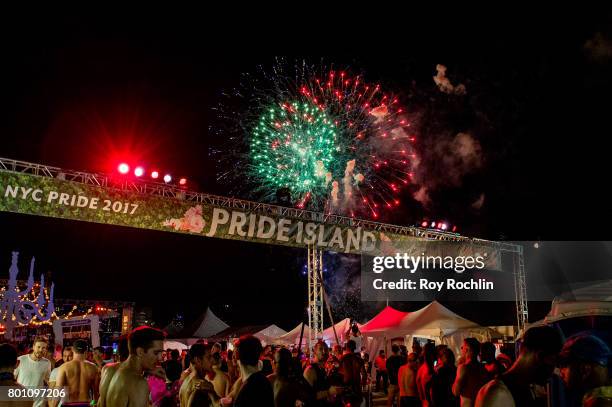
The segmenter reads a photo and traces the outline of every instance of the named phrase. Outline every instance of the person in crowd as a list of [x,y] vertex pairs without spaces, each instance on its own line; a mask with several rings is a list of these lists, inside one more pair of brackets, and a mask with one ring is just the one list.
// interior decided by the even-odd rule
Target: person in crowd
[[476,407],[528,407],[541,405],[543,401],[536,398],[533,391],[533,384],[543,384],[552,376],[562,344],[561,336],[557,330],[548,326],[530,328],[525,334],[518,358],[510,368],[496,379],[489,382],[479,391],[475,402]]
[[[23,386],[17,382],[14,375],[14,371],[17,365],[17,360],[18,354],[16,348],[7,343],[4,343],[0,345],[0,386],[4,387],[4,386],[16,389],[23,389]],[[0,407],[32,407],[32,401],[14,399],[10,401],[0,401]]]
[[275,354],[275,372],[267,377],[272,385],[274,396],[274,403],[275,407],[295,407],[297,403],[308,405],[312,402],[311,397],[311,393],[303,376],[299,365],[293,358],[290,351],[285,348],[279,348]]
[[178,350],[172,349],[169,354],[169,359],[162,363],[166,376],[170,382],[173,382],[179,380],[182,372],[182,365],[180,361],[180,354]]
[[422,349],[422,356],[424,360],[423,364],[419,368],[417,372],[417,380],[416,378],[418,394],[423,407],[427,407],[432,406],[431,391],[433,376],[435,372],[434,367],[434,363],[436,359],[435,346],[432,342],[427,342]]
[[[48,347],[48,342],[46,338],[42,337],[38,337],[34,339],[31,353],[23,355],[18,358],[19,363],[14,373],[18,383],[25,387],[43,387],[48,384],[51,370],[51,364],[48,359],[43,357]],[[43,407],[46,403],[46,399],[40,399],[33,402],[33,407]]]
[[[68,388],[67,396],[63,402],[89,403],[93,400],[97,400],[99,395],[98,393],[99,387],[99,370],[96,364],[87,361],[85,355],[89,346],[86,341],[79,339],[73,343],[73,351],[74,355],[72,360],[65,363],[60,367],[57,376],[56,387],[60,388],[64,387]],[[58,400],[51,407],[57,406]]]
[[113,376],[108,386],[106,397],[106,406],[110,407],[141,406],[146,406],[149,404],[150,394],[149,386],[146,380],[143,376],[144,370],[153,369],[160,362],[163,349],[163,343],[164,335],[162,331],[146,326],[142,326],[133,330],[128,337],[129,356],[126,361],[121,364]]
[[212,345],[197,343],[189,348],[190,371],[189,375],[183,381],[179,391],[180,407],[203,406],[209,406],[216,397],[214,387],[212,384],[205,380],[205,376],[212,371],[213,358],[211,352]]
[[358,326],[356,322],[352,322],[351,326],[349,330],[346,335],[347,341],[352,339],[355,343],[356,347],[355,349],[360,350],[363,344],[363,338]]
[[431,386],[431,397],[432,405],[436,407],[454,407],[459,405],[458,400],[452,393],[452,388],[456,375],[455,357],[453,351],[445,346],[437,348],[439,352],[438,357],[438,362],[435,368],[435,372],[432,379]]
[[229,378],[227,374],[221,370],[222,363],[222,359],[221,352],[213,352],[212,355],[212,364],[211,371],[207,373],[206,378],[209,382],[213,384],[214,390],[218,398],[224,398],[229,394],[230,390],[230,382]]
[[502,364],[497,360],[495,356],[496,350],[495,345],[491,342],[485,342],[481,345],[480,354],[480,361],[484,366],[487,372],[488,377],[487,381],[496,378],[506,370]]
[[418,366],[418,360],[415,353],[410,353],[407,357],[407,363],[401,366],[398,373],[398,382],[400,401],[399,407],[419,407],[421,404],[418,395],[418,391],[416,381]]
[[388,379],[388,374],[386,366],[386,362],[385,351],[381,349],[379,353],[374,362],[376,370],[376,391],[381,391],[381,380],[382,382],[382,391],[387,395]]
[[98,346],[93,349],[93,360],[96,365],[101,369],[104,365],[105,353],[104,349],[102,346]]
[[104,356],[103,365],[105,365],[109,363],[113,363],[114,362],[113,353],[112,347],[109,347],[105,348]]
[[271,384],[267,379],[259,370],[259,360],[263,350],[260,340],[252,335],[247,335],[240,338],[236,345],[236,349],[242,385],[234,401],[234,407],[270,407],[274,406],[274,396]]
[[412,352],[416,354],[419,361],[419,365],[423,363],[422,352],[422,348],[420,344],[420,342],[415,339],[413,339],[412,348]]
[[228,375],[230,382],[232,386],[238,379],[239,375],[239,371],[237,363],[237,359],[235,357],[235,352],[232,350],[228,350],[227,357],[227,365]]
[[264,348],[260,361],[261,359],[262,363],[262,366],[261,373],[266,376],[273,373],[273,367],[274,355],[272,350],[272,346],[268,345]]
[[574,406],[589,405],[604,405],[607,397],[607,405],[612,406],[612,384],[609,373],[609,365],[612,354],[607,344],[598,337],[587,333],[579,333],[569,338],[565,343],[559,356],[560,375],[570,394],[570,398]]
[[346,393],[343,397],[352,405],[359,406],[363,398],[361,389],[362,377],[366,377],[366,373],[364,363],[359,354],[355,353],[356,343],[351,339],[346,342],[343,356],[340,361],[340,366],[339,371],[343,378],[343,386]]
[[101,369],[101,376],[99,388],[99,395],[97,407],[105,407],[106,401],[106,395],[108,388],[110,382],[122,362],[124,362],[129,356],[128,335],[123,335],[119,337],[117,351],[119,359],[119,362],[107,364]]
[[303,375],[310,387],[315,406],[326,406],[330,404],[327,402],[338,394],[338,388],[335,386],[331,386],[325,371],[325,363],[329,356],[329,349],[326,343],[322,341],[318,341],[315,345],[313,350],[314,354],[314,359],[304,371]]
[[56,367],[51,371],[49,381],[49,387],[54,388],[52,387],[56,387],[57,375],[59,368],[62,364],[72,360],[73,358],[73,352],[72,347],[68,346],[62,350],[62,359],[58,360],[55,365]]
[[478,356],[480,352],[480,344],[477,339],[469,337],[464,340],[461,347],[462,359],[462,363],[458,365],[456,378],[453,384],[452,391],[455,396],[460,398],[460,403],[461,407],[469,407],[473,406],[477,394],[480,389],[487,381],[487,372],[482,364],[478,360]]
[[387,359],[386,364],[389,380],[387,403],[387,406],[391,407],[394,403],[398,405],[399,403],[399,396],[398,379],[399,369],[402,364],[402,359],[399,354],[400,350],[399,346],[394,343],[391,347],[392,355]]

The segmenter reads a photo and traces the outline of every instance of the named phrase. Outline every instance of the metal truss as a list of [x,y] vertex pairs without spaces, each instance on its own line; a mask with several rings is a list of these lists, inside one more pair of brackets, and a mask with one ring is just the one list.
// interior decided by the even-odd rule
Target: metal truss
[[313,347],[319,339],[322,339],[324,322],[323,303],[324,298],[323,293],[323,259],[322,255],[323,251],[315,245],[308,245],[308,317],[309,323],[308,342],[309,350],[312,352]]
[[[294,218],[301,221],[323,223],[329,225],[353,227],[428,240],[464,242],[490,247],[500,251],[511,253],[514,257],[514,266],[515,292],[517,308],[517,321],[520,329],[524,328],[528,317],[526,282],[522,246],[506,242],[497,242],[467,237],[452,233],[410,226],[401,226],[370,221],[333,214],[328,214],[301,209],[267,204],[191,191],[163,183],[130,179],[120,176],[69,170],[56,167],[4,158],[0,158],[0,170],[23,173],[81,183],[95,186],[139,193],[202,203],[224,208],[252,211],[260,214]],[[310,282],[309,284],[309,310],[310,306]],[[323,314],[320,310],[321,320]],[[311,276],[309,270],[309,282]],[[320,304],[322,311],[322,300]]]

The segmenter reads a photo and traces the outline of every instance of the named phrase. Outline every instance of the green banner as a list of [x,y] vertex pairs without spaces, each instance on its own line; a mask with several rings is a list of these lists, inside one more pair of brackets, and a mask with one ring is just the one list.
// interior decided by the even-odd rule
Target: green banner
[[[391,253],[396,243],[412,242],[411,250],[415,253],[427,250],[431,253],[431,242],[411,236],[397,235],[355,227],[339,226],[282,217],[245,210],[218,207],[201,203],[98,186],[16,172],[0,171],[0,211],[11,212],[107,224],[222,238],[299,247],[315,244],[322,248],[344,253]],[[470,253],[477,249],[472,245],[466,242],[454,243]]]

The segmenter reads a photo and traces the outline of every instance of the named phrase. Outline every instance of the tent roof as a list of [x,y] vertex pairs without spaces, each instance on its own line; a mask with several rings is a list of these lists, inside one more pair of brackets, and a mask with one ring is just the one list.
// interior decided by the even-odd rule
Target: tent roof
[[[290,331],[285,334],[278,337],[273,340],[277,343],[284,344],[299,344],[300,337],[302,328],[302,322]],[[302,345],[307,344],[309,331],[309,327],[306,325],[304,328],[304,335],[302,341]]]
[[423,308],[413,312],[404,312],[396,310],[388,306],[369,322],[361,329],[362,333],[372,336],[381,336],[394,337],[407,335],[442,336],[449,334],[457,330],[462,329],[481,328],[478,324],[464,318],[445,307],[437,301],[434,301]]
[[224,340],[230,338],[236,338],[245,335],[253,335],[261,339],[275,338],[282,335],[286,334],[287,332],[272,323],[268,325],[253,325],[238,327],[229,327],[209,338],[211,340]]
[[383,310],[362,326],[361,331],[363,333],[369,333],[381,331],[384,331],[393,327],[398,327],[402,320],[406,318],[410,313],[397,310],[387,305]]
[[190,328],[186,328],[179,332],[175,332],[167,331],[169,337],[194,338],[208,338],[230,327],[225,322],[220,319],[212,312],[210,308],[207,308],[206,310]]

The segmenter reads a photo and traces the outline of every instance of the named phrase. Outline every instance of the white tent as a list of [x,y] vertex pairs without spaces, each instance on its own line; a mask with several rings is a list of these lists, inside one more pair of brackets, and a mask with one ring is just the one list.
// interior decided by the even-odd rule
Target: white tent
[[189,346],[181,342],[170,340],[164,340],[163,345],[163,349],[175,349],[180,351],[189,349]]
[[[346,318],[327,328],[323,332],[323,339],[326,343],[331,344],[335,344],[336,340],[334,332],[334,328],[341,345],[348,339],[346,335],[351,326],[350,323],[350,318]],[[359,328],[363,325],[357,324]]]
[[[302,325],[300,322],[295,328],[283,335],[274,339],[273,343],[284,345],[290,345],[292,344],[299,345],[300,338],[302,329]],[[302,340],[302,346],[307,345],[309,332],[309,328],[306,324],[304,327],[304,332]]]
[[[437,344],[447,344],[458,356],[462,341],[467,337],[474,337],[480,341],[489,341],[492,335],[492,331],[460,316],[436,301],[433,302],[421,309],[413,312],[403,312],[387,307],[378,315],[364,325],[361,329],[363,335],[369,337],[390,339],[402,337],[409,349],[414,337],[434,340]],[[371,355],[377,353],[379,349],[368,349]],[[377,340],[372,343],[378,343],[377,347],[381,347],[381,341]]]
[[[378,336],[384,336],[388,338],[401,337],[407,335],[426,337],[436,337],[441,338],[459,330],[473,330],[484,329],[480,325],[464,318],[445,307],[436,300],[423,308],[413,312],[403,312],[395,310],[397,314],[390,318],[386,317],[390,313],[389,306],[385,309],[377,316],[363,326],[361,330],[364,335],[373,337]],[[383,313],[388,321],[386,325],[380,320],[379,316]]]
[[209,337],[214,335],[229,327],[227,324],[220,319],[212,312],[210,308],[207,309],[201,320],[200,324],[190,336],[194,337],[203,338]]
[[288,332],[273,324],[265,328],[254,334],[254,336],[267,343],[272,343],[275,337],[276,338],[284,335]]

